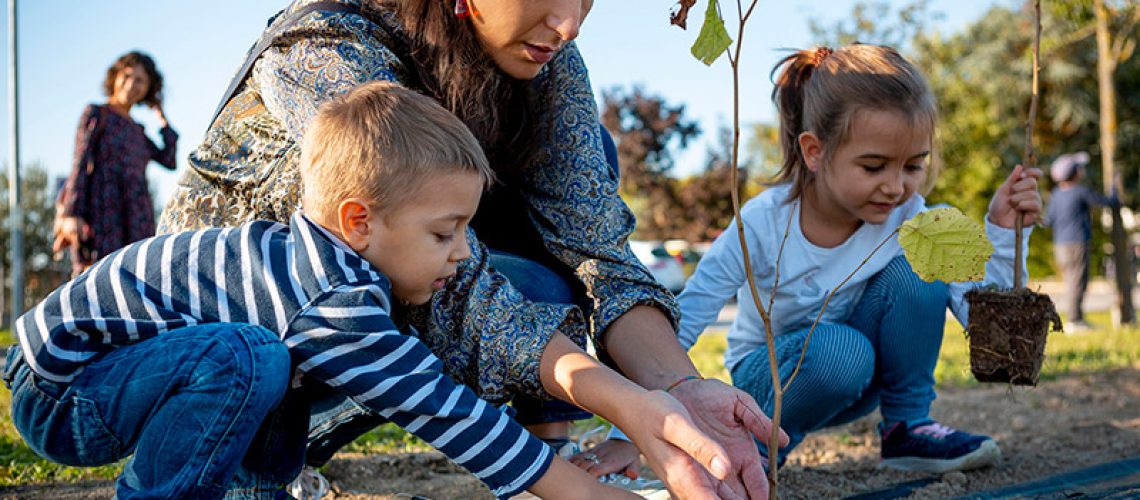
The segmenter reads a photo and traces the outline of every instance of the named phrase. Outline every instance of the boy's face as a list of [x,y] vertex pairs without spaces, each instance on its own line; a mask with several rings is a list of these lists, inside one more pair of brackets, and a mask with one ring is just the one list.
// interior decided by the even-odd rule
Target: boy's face
[[483,186],[479,174],[466,172],[435,175],[425,181],[420,193],[399,207],[386,212],[373,211],[368,223],[371,230],[366,248],[360,251],[361,255],[391,280],[393,297],[407,303],[420,304],[428,302],[433,294],[444,287],[455,274],[458,262],[470,256],[466,233],[467,226],[478,206]]

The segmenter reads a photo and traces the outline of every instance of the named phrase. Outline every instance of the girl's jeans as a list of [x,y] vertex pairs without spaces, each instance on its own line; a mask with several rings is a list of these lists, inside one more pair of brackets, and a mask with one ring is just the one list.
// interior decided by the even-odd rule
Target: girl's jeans
[[[940,349],[948,298],[947,286],[941,282],[927,283],[917,277],[904,257],[899,256],[871,279],[847,324],[819,324],[813,333],[799,373],[784,395],[781,426],[791,438],[791,443],[780,451],[790,451],[811,431],[849,422],[868,414],[879,406],[885,422],[911,421],[927,417],[930,406],[935,397],[933,373]],[[772,415],[774,399],[766,346],[762,346],[738,363],[732,371],[733,384],[752,395],[767,415]],[[784,384],[795,367],[808,332],[807,328],[778,336],[775,340],[780,377]]]
[[219,498],[224,494],[263,419],[282,399],[291,377],[290,360],[286,347],[276,335],[266,329],[248,325],[210,324],[182,328],[132,345],[115,349],[95,359],[70,383],[54,383],[33,375],[18,348],[9,351],[5,378],[12,390],[12,421],[24,439],[36,453],[55,462],[78,466],[108,465],[132,454],[116,483],[117,498]]

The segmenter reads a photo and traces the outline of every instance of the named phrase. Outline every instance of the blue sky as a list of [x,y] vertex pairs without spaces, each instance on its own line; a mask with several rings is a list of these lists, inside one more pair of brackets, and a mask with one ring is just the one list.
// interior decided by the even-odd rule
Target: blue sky
[[[186,165],[186,156],[200,139],[224,88],[269,17],[286,5],[288,0],[18,0],[21,163],[41,162],[53,174],[65,176],[72,160],[74,135],[81,110],[89,102],[103,102],[101,84],[106,67],[120,54],[137,48],[153,55],[166,80],[166,111],[171,123],[181,135],[178,173],[153,166],[148,172],[157,202],[161,204]],[[588,65],[596,94],[616,86],[639,85],[673,103],[685,103],[687,115],[700,121],[709,138],[718,125],[730,123],[732,101],[730,68],[723,58],[709,68],[688,55],[702,17],[704,1],[691,14],[688,32],[668,25],[668,14],[675,0],[596,0],[594,9],[582,28],[578,43]],[[762,0],[748,25],[742,59],[742,122],[773,121],[768,72],[782,54],[778,49],[804,47],[811,41],[807,22],[814,17],[830,24],[849,13],[856,0]],[[1011,0],[930,0],[930,11],[944,15],[931,27],[943,32],[953,32],[976,19],[994,4],[1011,4]],[[9,112],[7,90],[0,106],[0,164],[8,165]],[[696,168],[704,157],[705,143],[700,140],[678,159],[681,170]],[[133,115],[154,134],[153,114],[146,108],[136,108]],[[0,41],[3,81],[8,82],[8,34]],[[731,32],[735,37],[734,12],[728,12]],[[7,0],[0,21],[7,28]]]

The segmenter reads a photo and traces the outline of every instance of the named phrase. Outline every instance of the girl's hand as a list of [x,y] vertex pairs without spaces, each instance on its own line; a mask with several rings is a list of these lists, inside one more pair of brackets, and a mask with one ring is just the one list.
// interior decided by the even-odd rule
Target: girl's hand
[[599,477],[614,473],[621,473],[632,479],[637,479],[640,453],[634,445],[626,440],[610,439],[569,458],[570,462],[594,476]]
[[1038,188],[1038,180],[1042,175],[1042,171],[1038,168],[1025,168],[1018,164],[1011,174],[995,193],[989,208],[988,218],[990,222],[1004,228],[1013,228],[1018,211],[1024,213],[1024,225],[1028,227],[1036,223],[1040,218],[1043,205]]

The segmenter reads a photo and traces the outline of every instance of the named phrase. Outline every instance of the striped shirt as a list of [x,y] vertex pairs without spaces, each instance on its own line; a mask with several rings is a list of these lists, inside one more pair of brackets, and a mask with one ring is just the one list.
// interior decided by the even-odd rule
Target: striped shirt
[[497,496],[509,496],[527,488],[544,473],[553,457],[549,449],[502,412],[444,374],[442,362],[415,336],[401,333],[390,318],[389,280],[338,239],[296,211],[287,225],[262,220],[235,227],[159,236],[131,244],[99,261],[92,269],[62,286],[16,322],[16,331],[27,363],[38,376],[55,382],[70,383],[89,361],[115,348],[130,345],[178,328],[205,323],[233,322],[260,325],[280,335],[302,374],[344,392],[350,398],[426,441],[484,481]]

